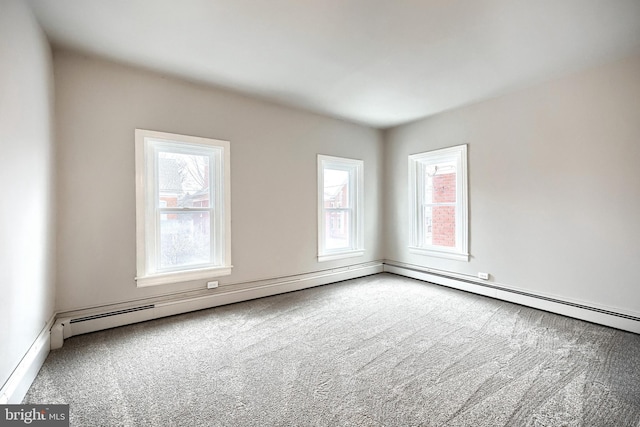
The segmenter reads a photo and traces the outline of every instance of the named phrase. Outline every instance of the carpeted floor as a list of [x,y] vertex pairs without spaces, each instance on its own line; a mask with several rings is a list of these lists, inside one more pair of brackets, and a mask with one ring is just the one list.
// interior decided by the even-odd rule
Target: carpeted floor
[[388,274],[379,275],[70,338],[61,349],[51,352],[23,403],[70,403],[71,426],[551,426],[640,426],[640,336],[508,303]]

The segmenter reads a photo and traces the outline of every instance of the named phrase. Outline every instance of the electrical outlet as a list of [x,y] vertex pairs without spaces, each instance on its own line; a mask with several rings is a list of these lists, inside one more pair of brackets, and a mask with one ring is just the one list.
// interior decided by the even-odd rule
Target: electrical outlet
[[481,279],[484,280],[489,280],[489,273],[479,272],[477,276]]
[[207,283],[207,288],[210,289],[217,288],[218,286],[218,281],[212,281]]

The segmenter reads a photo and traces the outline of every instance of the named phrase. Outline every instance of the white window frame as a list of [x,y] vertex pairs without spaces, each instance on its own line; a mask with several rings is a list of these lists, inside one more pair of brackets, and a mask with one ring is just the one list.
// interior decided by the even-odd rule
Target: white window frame
[[[467,168],[467,144],[410,155],[408,159],[409,181],[409,221],[410,225],[409,246],[410,253],[469,262],[468,243],[468,201]],[[424,243],[420,236],[420,224],[424,223],[423,219],[424,193],[422,186],[427,167],[444,162],[456,162],[456,201],[453,205],[456,209],[455,220],[456,226],[455,235],[456,247],[448,247]]]
[[[230,168],[230,143],[226,141],[140,129],[135,129],[136,200],[136,224],[137,286],[140,287],[189,281],[229,275],[232,269],[231,257]],[[210,187],[214,193],[208,208],[162,208],[155,200],[157,193],[157,153],[160,149],[178,153],[182,152],[205,153],[210,156]],[[158,240],[160,214],[166,209],[191,211],[196,210],[207,210],[211,221],[210,228],[213,259],[211,263],[197,266],[191,266],[173,269],[157,269],[159,253]]]
[[[364,221],[364,162],[360,160],[323,155],[317,156],[318,208],[318,261],[320,262],[364,255],[364,237],[363,233]],[[324,208],[324,169],[337,169],[349,172],[349,186],[350,208]],[[349,240],[351,244],[349,248],[333,249],[327,249],[325,239],[325,215],[328,210],[347,210],[351,212]]]

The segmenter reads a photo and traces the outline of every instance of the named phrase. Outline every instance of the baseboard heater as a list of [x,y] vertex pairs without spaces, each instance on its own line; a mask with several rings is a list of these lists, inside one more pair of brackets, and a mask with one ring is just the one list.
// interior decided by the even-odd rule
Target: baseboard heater
[[57,314],[55,323],[51,329],[51,350],[62,347],[64,339],[77,335],[131,324],[145,321],[214,307],[269,296],[379,273],[383,271],[382,261],[364,263],[310,273],[229,285],[212,290],[198,290],[172,295],[168,295],[151,298],[134,306],[135,302],[125,303]]
[[385,272],[396,274],[466,291],[539,309],[580,319],[640,334],[640,314],[628,313],[605,308],[601,308],[586,304],[533,293],[491,283],[460,274],[389,261],[385,261]]
[[155,308],[155,304],[147,305],[125,309],[113,311],[111,312],[103,313],[72,319],[68,322],[71,324],[93,320],[108,317],[129,313],[135,312],[143,310],[147,310]]

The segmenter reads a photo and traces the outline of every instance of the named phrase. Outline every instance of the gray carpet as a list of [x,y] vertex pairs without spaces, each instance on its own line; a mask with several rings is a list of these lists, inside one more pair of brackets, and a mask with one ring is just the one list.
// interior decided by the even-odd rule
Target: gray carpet
[[640,426],[640,336],[508,303],[388,274],[382,274],[340,283],[70,338],[61,349],[51,352],[23,403],[70,403],[71,426],[423,426]]

